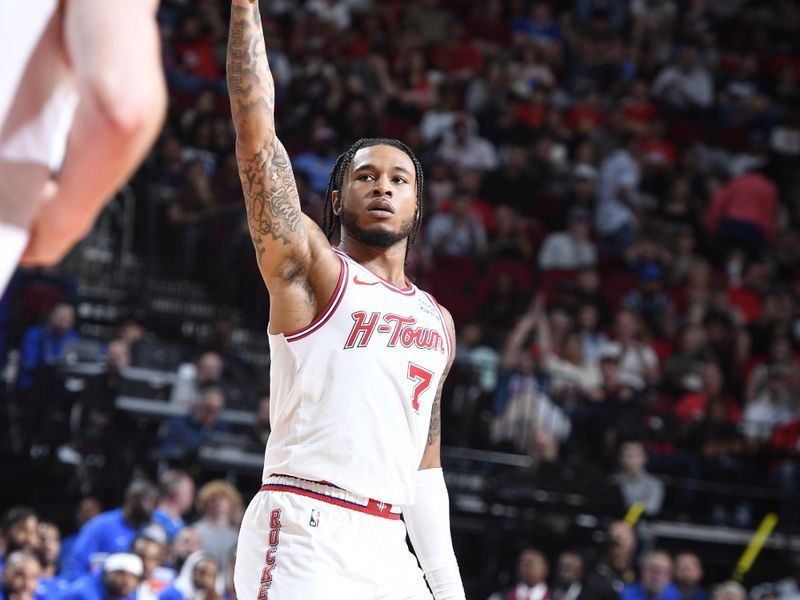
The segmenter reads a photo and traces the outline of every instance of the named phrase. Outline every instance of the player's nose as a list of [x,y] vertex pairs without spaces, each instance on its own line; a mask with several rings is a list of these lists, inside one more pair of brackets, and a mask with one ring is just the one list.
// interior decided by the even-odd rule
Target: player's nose
[[373,196],[380,197],[392,197],[392,191],[389,180],[388,176],[384,175],[376,178],[374,187],[373,188]]

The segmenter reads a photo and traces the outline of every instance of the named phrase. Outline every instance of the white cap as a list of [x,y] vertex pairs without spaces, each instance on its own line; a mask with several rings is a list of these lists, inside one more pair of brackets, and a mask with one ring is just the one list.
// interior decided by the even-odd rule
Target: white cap
[[104,562],[103,568],[105,572],[122,571],[131,573],[140,578],[143,572],[143,565],[140,557],[131,553],[115,553],[108,556]]

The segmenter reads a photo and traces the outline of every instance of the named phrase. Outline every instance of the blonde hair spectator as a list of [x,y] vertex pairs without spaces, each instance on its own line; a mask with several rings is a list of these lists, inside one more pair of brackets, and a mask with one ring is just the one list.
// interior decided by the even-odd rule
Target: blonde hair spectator
[[727,581],[715,587],[712,594],[711,600],[747,600],[747,593],[745,587],[734,581]]
[[242,506],[242,500],[241,495],[235,487],[223,480],[212,480],[201,487],[197,494],[196,504],[199,513],[205,513],[209,502],[216,496],[221,495],[227,497],[230,502],[232,519],[237,512],[238,507]]

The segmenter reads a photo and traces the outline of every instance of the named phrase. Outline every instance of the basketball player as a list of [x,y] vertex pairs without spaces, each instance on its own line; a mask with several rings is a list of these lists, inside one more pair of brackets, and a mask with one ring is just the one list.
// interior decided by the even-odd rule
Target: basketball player
[[[442,383],[453,359],[454,339],[452,318],[432,297],[408,282],[403,268],[407,251],[419,227],[423,180],[420,164],[409,149],[397,140],[361,140],[337,160],[326,194],[326,233],[302,212],[289,158],[275,131],[273,82],[268,66],[257,0],[233,0],[228,50],[228,85],[237,137],[237,153],[250,230],[260,270],[270,295],[269,341],[271,353],[270,434],[266,448],[263,484],[245,512],[238,543],[234,586],[240,599],[431,599],[423,575],[405,543],[406,527],[435,600],[465,597],[451,541],[448,496],[440,464],[440,404]],[[338,228],[342,239],[338,248],[332,248],[328,237]]]
[[0,54],[3,66],[0,81],[0,248],[0,295],[23,254],[25,264],[56,264],[88,230],[105,203],[136,169],[159,132],[166,111],[166,90],[162,73],[158,32],[154,16],[158,0],[123,2],[103,0],[0,0]]

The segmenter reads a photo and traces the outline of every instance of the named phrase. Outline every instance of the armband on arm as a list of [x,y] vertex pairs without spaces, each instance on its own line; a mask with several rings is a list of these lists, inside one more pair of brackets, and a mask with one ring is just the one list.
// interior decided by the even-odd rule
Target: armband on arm
[[441,467],[417,471],[416,501],[413,505],[404,507],[403,514],[409,536],[435,600],[464,600],[465,594],[452,544],[449,513],[449,498]]

